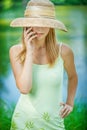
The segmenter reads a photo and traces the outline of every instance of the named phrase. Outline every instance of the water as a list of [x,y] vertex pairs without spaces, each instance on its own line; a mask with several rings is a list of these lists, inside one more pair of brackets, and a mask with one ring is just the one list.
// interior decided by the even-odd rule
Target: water
[[[56,6],[57,16],[58,19],[64,22],[66,26],[68,29],[68,33],[63,32],[61,31],[57,31],[56,29],[56,32],[58,40],[63,42],[69,45],[72,49],[74,53],[75,58],[75,62],[76,68],[78,75],[78,85],[76,94],[75,99],[76,102],[81,103],[87,103],[87,93],[86,95],[87,89],[87,75],[86,77],[87,69],[87,27],[87,7],[85,6]],[[24,7],[21,11],[21,8],[16,9],[16,11],[15,12],[15,8],[7,10],[1,12],[0,17],[0,40],[0,82],[0,94],[1,98],[7,102],[8,104],[11,103],[16,103],[20,94],[16,86],[14,77],[12,72],[10,63],[9,58],[9,49],[12,45],[17,44],[20,39],[22,29],[18,28],[10,28],[9,25],[10,21],[15,17],[18,17],[23,15],[23,11]],[[64,98],[66,98],[66,77],[65,75],[64,85],[64,89],[63,94],[64,92]]]

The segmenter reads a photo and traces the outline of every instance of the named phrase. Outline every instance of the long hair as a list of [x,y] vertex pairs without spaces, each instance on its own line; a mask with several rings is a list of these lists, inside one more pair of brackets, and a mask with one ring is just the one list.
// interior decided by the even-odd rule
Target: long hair
[[[46,48],[47,58],[50,66],[52,66],[55,62],[55,61],[58,56],[59,50],[58,46],[56,42],[55,30],[52,28],[51,27],[45,39]],[[21,52],[19,53],[18,58],[19,59],[20,59],[22,65],[24,63],[26,55],[26,49],[24,39],[24,34],[23,36],[24,32],[24,28],[23,30],[22,37],[22,42],[23,48]]]

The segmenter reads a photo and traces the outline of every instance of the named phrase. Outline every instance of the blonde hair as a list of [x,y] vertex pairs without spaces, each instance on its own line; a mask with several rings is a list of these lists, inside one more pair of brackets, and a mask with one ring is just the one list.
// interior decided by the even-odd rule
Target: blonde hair
[[[52,28],[50,28],[50,29],[47,36],[46,36],[45,40],[46,48],[47,58],[50,66],[52,66],[55,62],[55,61],[58,56],[59,50],[57,43],[56,45],[56,41],[55,30]],[[19,59],[20,59],[22,65],[24,63],[26,55],[26,49],[24,39],[24,34],[23,36],[24,32],[24,30],[23,28],[22,41],[23,48],[22,51],[19,53],[18,58]]]

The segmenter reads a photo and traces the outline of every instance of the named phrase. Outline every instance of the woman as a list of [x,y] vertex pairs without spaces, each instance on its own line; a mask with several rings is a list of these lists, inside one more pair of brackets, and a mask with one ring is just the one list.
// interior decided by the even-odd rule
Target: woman
[[[54,27],[55,28],[65,31],[67,31],[65,25],[61,22],[57,20],[55,20],[55,11],[53,3],[48,0],[36,1],[38,0],[31,0],[27,5],[25,12],[25,17],[23,18],[18,18],[12,21],[11,26],[16,27],[23,27],[23,29],[22,44],[15,45],[10,48],[10,58],[13,71],[16,82],[16,84],[21,94],[13,115],[11,127],[11,130],[65,130],[64,123],[64,119],[73,109],[74,99],[76,90],[77,82],[77,75],[74,63],[74,58],[72,50],[67,46],[58,42],[59,43],[56,42],[55,31]],[[66,70],[68,77],[68,90],[66,103],[62,103],[62,90],[63,76],[63,72],[64,68]]]

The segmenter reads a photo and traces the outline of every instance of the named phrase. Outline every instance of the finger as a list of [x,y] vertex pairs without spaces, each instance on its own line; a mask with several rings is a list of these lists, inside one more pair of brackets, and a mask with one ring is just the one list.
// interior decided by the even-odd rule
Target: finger
[[73,111],[73,107],[70,105],[66,104],[66,105],[68,109],[68,110]]
[[66,111],[67,107],[66,105],[59,111],[62,113]]
[[30,32],[29,34],[25,34],[24,40],[25,39],[29,40],[31,36],[32,37],[34,34],[35,36],[35,32]]
[[61,101],[60,106],[64,106],[66,104],[62,102]]
[[30,32],[29,35],[28,33],[26,37],[29,39],[33,36],[37,34],[34,32]]
[[71,111],[69,110],[66,115],[67,116],[73,111]]
[[36,35],[33,35],[29,40],[30,42],[35,38],[37,37],[37,33]]
[[26,34],[27,34],[32,31],[32,28],[31,27],[26,30]]
[[72,111],[71,110],[67,110],[67,114],[66,112],[63,116],[63,118],[69,115]]
[[73,111],[73,108],[69,106],[66,105],[66,110],[61,113],[61,116],[64,118],[65,117]]
[[64,108],[62,108],[59,113],[60,116],[64,115],[63,114],[66,110],[66,108],[62,109]]
[[68,115],[66,114],[69,112],[70,112],[67,108],[61,115],[62,119],[63,118]]
[[32,28],[28,28],[26,27],[25,26],[24,31],[25,36],[26,36],[28,32],[32,30]]
[[24,38],[26,35],[26,28],[24,28]]
[[27,31],[25,27],[24,29],[24,37],[25,39],[27,35]]

